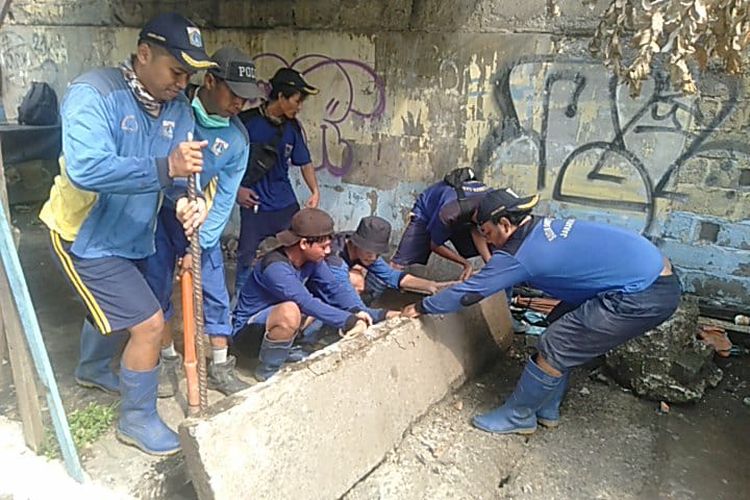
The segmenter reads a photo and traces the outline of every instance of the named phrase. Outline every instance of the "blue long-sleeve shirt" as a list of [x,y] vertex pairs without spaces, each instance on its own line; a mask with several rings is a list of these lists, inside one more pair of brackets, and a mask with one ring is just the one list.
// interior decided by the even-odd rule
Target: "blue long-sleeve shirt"
[[60,233],[63,238],[73,242],[71,252],[80,258],[95,258],[113,256],[135,259],[145,258],[154,252],[154,231],[162,189],[173,185],[168,175],[168,155],[194,129],[193,114],[184,95],[163,104],[159,116],[155,118],[145,112],[131,91],[119,69],[108,68],[90,71],[75,79],[68,88],[61,106],[62,141],[61,174],[56,177],[50,196],[40,215],[49,228]]
[[501,250],[494,252],[489,262],[476,274],[464,282],[448,288],[433,296],[423,299],[417,309],[430,314],[453,312],[519,283],[525,283],[567,303],[579,304],[602,292],[611,290],[633,293],[645,290],[658,278],[664,266],[662,254],[651,242],[636,233],[609,225],[572,219],[535,218],[527,225],[521,226]]
[[353,287],[349,279],[349,270],[355,265],[362,265],[370,273],[392,289],[399,289],[401,281],[406,274],[405,272],[396,270],[389,266],[380,256],[369,266],[365,266],[360,262],[351,258],[347,249],[346,241],[353,233],[352,231],[338,233],[334,236],[331,247],[331,252],[326,260],[334,275],[344,288],[344,292],[350,295],[352,301],[358,303],[360,309],[366,311],[376,323],[384,320],[387,312],[385,309],[372,308],[364,304],[360,296]]
[[[196,122],[194,140],[198,141],[207,140],[209,145],[203,149],[203,170],[200,176],[200,181],[203,192],[210,206],[207,218],[200,230],[200,246],[205,249],[212,248],[218,244],[222,233],[230,217],[238,189],[246,168],[249,152],[249,141],[246,129],[240,120],[233,116],[228,127],[214,128],[205,127]],[[168,189],[166,203],[173,207],[177,199],[185,190]]]
[[[245,325],[250,317],[268,307],[287,301],[296,303],[303,314],[317,318],[329,325],[339,328],[350,329],[358,319],[354,313],[362,310],[359,303],[352,298],[335,278],[325,261],[317,263],[308,261],[300,268],[296,268],[289,259],[282,247],[264,256],[255,266],[250,276],[240,292],[233,316],[235,334]],[[314,294],[305,286],[309,284],[318,292]]]

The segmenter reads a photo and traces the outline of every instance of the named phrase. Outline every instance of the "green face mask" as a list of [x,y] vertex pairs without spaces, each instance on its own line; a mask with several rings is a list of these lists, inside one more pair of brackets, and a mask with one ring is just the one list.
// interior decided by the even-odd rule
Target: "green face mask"
[[229,119],[218,115],[212,115],[207,112],[199,98],[197,91],[191,103],[197,122],[202,126],[208,128],[222,128],[227,127],[231,124]]

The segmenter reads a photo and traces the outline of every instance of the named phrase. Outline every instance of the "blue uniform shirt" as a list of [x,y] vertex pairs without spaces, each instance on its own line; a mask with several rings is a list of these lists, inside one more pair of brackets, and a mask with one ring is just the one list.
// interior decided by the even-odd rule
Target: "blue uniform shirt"
[[[282,124],[283,132],[277,148],[278,152],[277,161],[274,167],[259,181],[251,187],[258,195],[260,199],[259,211],[263,212],[276,211],[283,209],[298,202],[289,178],[289,166],[293,165],[301,167],[311,163],[311,157],[298,122],[286,120]],[[259,114],[253,114],[245,124],[251,144],[268,144],[274,142],[278,132],[278,127],[273,124],[266,118]]]
[[159,117],[155,118],[145,112],[127,84],[120,69],[108,68],[91,71],[75,79],[68,88],[61,107],[62,141],[61,174],[57,178],[40,216],[48,226],[69,241],[73,241],[70,251],[80,258],[121,257],[131,259],[142,259],[153,253],[156,216],[163,189],[173,184],[168,175],[168,155],[180,141],[185,141],[194,124],[192,111],[185,97],[181,95],[171,101],[163,103]]
[[[303,314],[317,318],[326,324],[345,329],[351,328],[357,319],[354,313],[362,310],[359,303],[354,300],[334,277],[325,261],[319,263],[309,262],[298,269],[291,262],[282,247],[264,256],[256,265],[240,293],[233,316],[235,333],[239,332],[253,315],[271,306],[288,301],[296,303]],[[306,284],[317,290],[315,295],[307,288]]]
[[[436,245],[442,245],[451,238],[453,227],[461,216],[455,188],[442,181],[432,185],[420,194],[413,207],[412,212],[417,219],[425,223],[432,242]],[[466,197],[475,207],[481,198],[490,188],[478,181],[468,181],[462,185]]]
[[659,250],[642,236],[627,230],[599,223],[569,219],[535,218],[531,222],[521,226],[501,250],[494,252],[489,262],[471,278],[422,301],[421,308],[425,313],[443,313],[452,312],[519,283],[525,283],[565,302],[579,304],[605,291],[620,291],[624,293],[635,293],[645,290],[657,279],[663,268],[663,258]]
[[[217,245],[230,216],[236,197],[238,189],[246,167],[249,150],[249,142],[246,130],[239,118],[231,117],[229,127],[209,128],[195,122],[194,140],[199,141],[206,140],[209,144],[202,150],[204,163],[200,178],[201,188],[209,206],[209,212],[205,222],[200,229],[201,248],[207,249]],[[165,204],[173,209],[176,199],[185,191],[173,188],[167,190]]]
[[[353,232],[343,232],[335,234],[331,247],[331,253],[326,260],[336,279],[340,281],[345,293],[349,294],[352,301],[356,302],[361,310],[367,311],[376,323],[384,320],[387,311],[383,309],[377,309],[366,306],[359,295],[349,281],[349,271],[353,265],[363,265],[358,261],[354,261],[347,252],[346,241]],[[399,289],[401,281],[406,274],[405,272],[396,270],[389,266],[382,258],[378,257],[372,265],[364,266],[369,273],[392,289]]]

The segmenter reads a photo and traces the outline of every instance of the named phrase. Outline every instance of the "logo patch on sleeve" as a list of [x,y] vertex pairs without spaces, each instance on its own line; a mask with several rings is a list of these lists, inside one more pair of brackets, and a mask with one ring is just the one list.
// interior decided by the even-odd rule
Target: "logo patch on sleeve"
[[120,126],[121,130],[128,133],[132,133],[138,131],[138,124],[136,119],[134,115],[126,115],[122,120]]

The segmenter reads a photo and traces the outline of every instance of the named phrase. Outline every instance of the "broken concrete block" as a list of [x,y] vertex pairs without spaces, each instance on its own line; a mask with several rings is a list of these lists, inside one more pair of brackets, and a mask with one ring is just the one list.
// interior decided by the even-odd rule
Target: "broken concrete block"
[[480,307],[474,306],[458,314],[426,316],[419,320],[396,319],[369,329],[366,337],[340,341],[287,368],[269,380],[219,402],[202,417],[187,419],[180,427],[180,436],[187,465],[200,498],[328,499],[340,497],[381,462],[385,455],[400,441],[405,430],[430,407],[495,357],[499,351],[488,331],[489,321],[483,317]]
[[630,389],[639,396],[656,401],[666,401],[671,403],[692,402],[700,400],[708,386],[715,386],[721,380],[722,372],[713,362],[714,350],[696,338],[699,312],[697,301],[693,297],[685,296],[675,315],[666,322],[642,336],[632,340],[612,351],[606,355],[606,366],[608,371],[617,382]]

